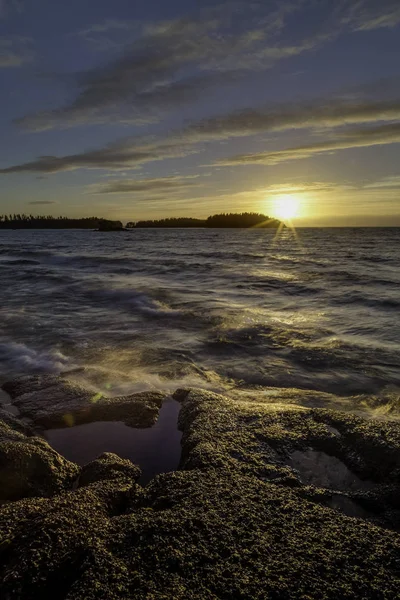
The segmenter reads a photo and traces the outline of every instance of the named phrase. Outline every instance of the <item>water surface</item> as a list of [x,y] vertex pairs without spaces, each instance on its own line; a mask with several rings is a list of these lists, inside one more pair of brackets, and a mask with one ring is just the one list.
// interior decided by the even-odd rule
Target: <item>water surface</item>
[[173,390],[190,384],[223,392],[254,390],[255,395],[269,387],[328,392],[340,398],[367,395],[380,406],[398,394],[400,382],[400,229],[300,229],[295,236],[287,230],[277,238],[272,230],[204,230],[200,229],[136,230],[122,234],[81,231],[0,231],[0,379],[33,372],[58,372],[88,365],[104,373],[95,380],[102,391],[111,395],[145,389]]
[[157,422],[152,428],[142,429],[129,427],[121,422],[95,422],[68,428],[48,430],[45,434],[47,440],[53,448],[69,460],[83,466],[95,459],[104,452],[111,452],[130,460],[142,469],[141,483],[145,484],[157,474],[176,470],[180,461],[181,449],[180,443],[182,435],[177,426],[180,404],[171,398],[163,403]]

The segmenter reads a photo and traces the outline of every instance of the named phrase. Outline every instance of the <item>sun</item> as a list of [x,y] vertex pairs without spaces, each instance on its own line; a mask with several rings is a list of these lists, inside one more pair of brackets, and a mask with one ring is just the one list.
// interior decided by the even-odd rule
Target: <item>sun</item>
[[298,196],[290,194],[285,195],[280,195],[276,197],[273,203],[274,212],[277,218],[290,220],[294,218],[299,214],[300,206],[300,200]]

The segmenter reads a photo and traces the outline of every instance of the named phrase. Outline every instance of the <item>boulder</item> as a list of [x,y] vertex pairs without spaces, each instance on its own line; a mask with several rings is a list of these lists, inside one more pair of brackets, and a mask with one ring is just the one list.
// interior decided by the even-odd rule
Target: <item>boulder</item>
[[134,483],[140,478],[141,472],[140,468],[129,460],[120,458],[118,455],[106,452],[101,455],[95,460],[89,463],[82,468],[79,480],[79,487],[83,487],[100,481],[107,480],[123,479]]
[[11,427],[5,421],[0,421],[0,503],[33,496],[49,496],[71,488],[79,473],[79,467],[65,459],[49,446],[46,441],[38,437],[29,437]]

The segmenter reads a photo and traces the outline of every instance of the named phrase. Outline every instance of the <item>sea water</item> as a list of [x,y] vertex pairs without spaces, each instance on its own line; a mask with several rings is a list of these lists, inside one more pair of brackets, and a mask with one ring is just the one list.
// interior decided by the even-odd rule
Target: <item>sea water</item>
[[0,231],[0,381],[32,373],[60,373],[73,370],[108,395],[155,389],[173,391],[179,387],[197,386],[232,395],[290,397],[303,404],[360,406],[360,402],[380,410],[392,410],[400,389],[400,229],[354,229],[284,229],[278,236],[274,230],[139,229],[126,232],[103,233],[80,230],[50,231]]

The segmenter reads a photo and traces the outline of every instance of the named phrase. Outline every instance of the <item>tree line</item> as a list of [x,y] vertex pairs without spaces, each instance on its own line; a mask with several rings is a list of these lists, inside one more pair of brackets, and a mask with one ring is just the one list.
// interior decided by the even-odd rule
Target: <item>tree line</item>
[[86,229],[92,229],[100,227],[101,224],[108,220],[96,217],[74,218],[70,218],[62,216],[56,217],[49,215],[43,215],[37,216],[22,214],[5,214],[0,216],[0,229],[69,229],[73,228]]
[[168,228],[191,227],[222,228],[251,228],[255,227],[262,228],[277,228],[282,225],[279,220],[271,218],[264,214],[252,212],[245,212],[241,213],[223,213],[210,216],[206,219],[184,218],[186,217],[171,218],[156,220],[145,220],[136,222],[129,222],[126,228]]
[[[192,227],[213,228],[277,228],[283,224],[279,221],[260,213],[250,212],[240,213],[221,213],[210,216],[206,219],[201,219],[186,217],[169,218],[154,220],[131,221],[127,223],[127,229],[140,228],[188,228]],[[48,215],[37,216],[22,214],[6,214],[0,216],[0,229],[99,229],[103,231],[124,229],[121,222],[97,217],[71,218],[63,216],[55,217]]]

